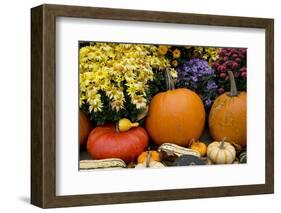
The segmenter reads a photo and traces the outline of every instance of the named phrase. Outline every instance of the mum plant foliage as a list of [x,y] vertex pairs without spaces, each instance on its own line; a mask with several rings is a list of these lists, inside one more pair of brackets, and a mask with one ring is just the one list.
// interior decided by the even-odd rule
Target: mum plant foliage
[[[122,44],[114,43],[92,43],[86,44],[84,42],[80,49],[80,106],[82,110],[89,114],[91,119],[97,124],[101,124],[108,122],[118,121],[122,117],[126,117],[134,121],[138,114],[142,113],[146,108],[151,98],[157,90],[151,91],[150,87],[159,74],[158,80],[161,81],[162,71],[171,66],[167,58],[161,54],[157,46],[151,45]],[[175,78],[177,75],[175,70],[171,68],[171,73]]]

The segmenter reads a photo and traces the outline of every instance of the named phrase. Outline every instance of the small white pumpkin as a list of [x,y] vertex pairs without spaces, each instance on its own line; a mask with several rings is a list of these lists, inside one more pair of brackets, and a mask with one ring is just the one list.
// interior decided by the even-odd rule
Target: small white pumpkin
[[233,163],[236,157],[236,152],[234,146],[233,146],[229,143],[223,140],[220,142],[215,141],[208,145],[207,150],[207,155],[208,157],[213,163],[218,164],[229,164]]

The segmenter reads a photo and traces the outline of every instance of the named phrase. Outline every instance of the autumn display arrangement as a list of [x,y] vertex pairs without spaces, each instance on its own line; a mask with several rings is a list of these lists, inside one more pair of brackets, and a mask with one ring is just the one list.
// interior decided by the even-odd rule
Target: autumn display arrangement
[[247,162],[247,131],[246,127],[247,97],[247,60],[247,48],[227,48],[180,46],[132,44],[88,42],[79,42],[80,102],[80,132],[79,136],[80,156],[80,170],[92,169],[135,168],[161,168],[173,166],[207,165],[214,164],[241,164]]

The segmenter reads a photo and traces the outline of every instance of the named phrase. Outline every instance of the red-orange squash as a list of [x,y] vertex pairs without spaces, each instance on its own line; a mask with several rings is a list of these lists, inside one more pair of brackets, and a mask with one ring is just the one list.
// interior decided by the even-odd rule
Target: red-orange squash
[[93,159],[119,158],[125,161],[125,162],[129,162],[135,160],[146,148],[148,144],[148,135],[144,128],[139,126],[123,132],[119,131],[114,124],[108,124],[101,126],[97,127],[92,130],[88,138],[87,146],[87,150]]
[[87,143],[87,139],[89,134],[92,129],[92,127],[91,123],[89,119],[86,115],[82,110],[79,110],[79,123],[80,121],[79,130],[80,128],[79,141],[80,147],[82,147]]
[[148,115],[145,121],[145,127],[153,141],[158,145],[168,142],[187,147],[192,139],[197,140],[200,136],[204,128],[205,122],[205,112],[203,103],[199,96],[194,92],[190,90],[185,88],[175,89],[170,76],[169,71],[166,71],[167,77],[166,79],[168,91],[159,93],[154,96],[149,106],[149,110]]
[[241,146],[245,146],[247,141],[246,137],[247,129],[246,123],[247,101],[247,92],[238,92],[236,86],[234,77],[232,72],[230,71],[227,73],[229,74],[231,87],[230,92],[227,92],[219,96],[215,101],[211,109],[209,116],[209,127],[211,135],[215,141],[220,141],[224,140],[241,145]]

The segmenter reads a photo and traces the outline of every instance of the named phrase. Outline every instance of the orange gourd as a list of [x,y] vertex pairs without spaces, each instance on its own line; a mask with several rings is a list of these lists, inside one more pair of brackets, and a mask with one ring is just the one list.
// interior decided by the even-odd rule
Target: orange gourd
[[214,140],[219,141],[224,139],[232,143],[235,143],[245,147],[246,143],[246,135],[247,131],[246,122],[247,100],[247,92],[238,92],[236,86],[234,77],[232,72],[228,71],[230,79],[231,88],[229,93],[227,92],[219,96],[215,101],[211,109],[209,116],[209,122],[208,120],[209,125],[210,133]]
[[160,162],[160,156],[159,152],[155,151],[146,151],[144,152],[139,155],[137,160],[138,164],[141,163],[142,163],[146,162],[148,157],[150,157],[150,160],[152,160]]
[[92,129],[92,127],[91,123],[89,119],[86,115],[82,110],[79,110],[79,123],[80,121],[79,130],[80,134],[79,135],[79,141],[80,147],[81,147],[85,146],[89,134]]
[[207,147],[205,143],[198,141],[196,141],[193,139],[192,138],[190,147],[193,151],[194,150],[199,152],[201,157],[204,157],[205,156],[207,151]]
[[145,121],[145,127],[153,141],[158,145],[168,142],[187,147],[189,143],[192,138],[197,139],[199,138],[203,130],[205,122],[205,112],[203,103],[199,96],[194,92],[188,89],[184,88],[175,89],[174,85],[171,78],[169,70],[166,70],[166,82],[168,91],[159,93],[154,96],[150,104],[148,113],[147,117]]

